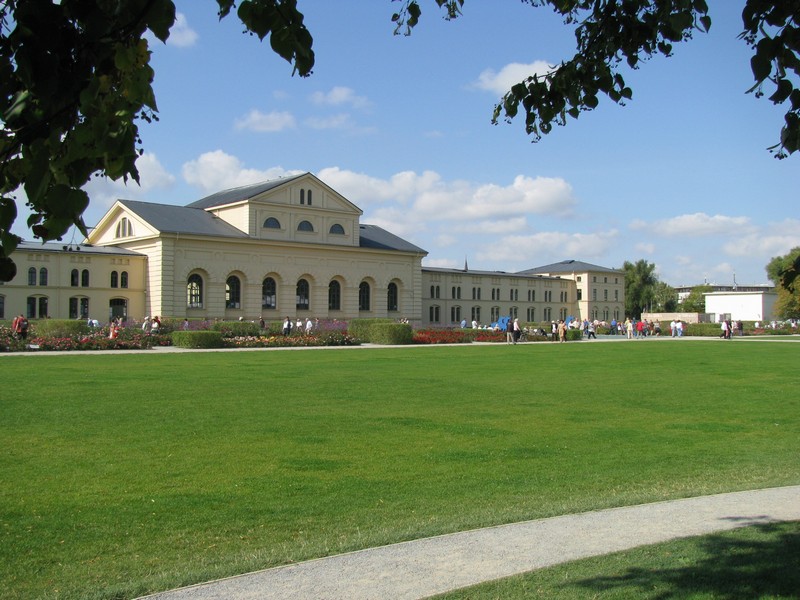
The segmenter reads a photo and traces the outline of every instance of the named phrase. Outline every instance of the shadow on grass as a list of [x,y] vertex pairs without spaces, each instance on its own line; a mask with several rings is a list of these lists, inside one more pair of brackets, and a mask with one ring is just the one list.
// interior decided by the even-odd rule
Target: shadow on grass
[[571,585],[599,594],[611,592],[615,596],[620,595],[658,599],[684,598],[694,596],[728,599],[759,598],[800,598],[800,523],[754,525],[748,528],[746,535],[717,534],[700,538],[687,553],[673,553],[660,561],[663,565],[681,561],[682,565],[659,568],[630,568],[621,575],[600,577],[575,581]]

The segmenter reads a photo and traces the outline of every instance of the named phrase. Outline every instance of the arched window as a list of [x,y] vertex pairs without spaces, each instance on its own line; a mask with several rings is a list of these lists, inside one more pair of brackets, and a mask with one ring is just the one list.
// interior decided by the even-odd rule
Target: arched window
[[128,288],[128,272],[126,271],[122,271],[120,275],[120,287],[123,288]]
[[479,306],[473,306],[471,310],[471,320],[476,322],[479,323],[481,322],[481,307]]
[[337,223],[338,224],[333,224],[330,228],[329,232],[330,234],[339,235],[344,235],[345,231],[342,225]]
[[134,236],[132,224],[126,217],[122,217],[117,225],[115,233],[115,237],[119,238]]
[[191,274],[187,281],[187,308],[203,308],[203,280],[199,274]]
[[308,281],[304,279],[300,279],[297,283],[296,290],[296,308],[299,310],[308,310],[310,307],[310,298],[309,285]]
[[226,308],[234,308],[232,309],[240,308],[241,304],[241,286],[240,279],[236,276],[229,276],[226,281],[226,294],[225,298],[226,302]]
[[397,285],[393,282],[388,284],[387,295],[387,310],[390,312],[394,312],[398,311],[398,289]]
[[451,307],[451,322],[455,323],[459,323],[461,320],[461,307],[459,306],[455,306]]
[[306,190],[302,189],[300,191],[300,201],[301,205],[305,204],[305,191]]
[[263,227],[266,228],[280,229],[281,227],[280,223],[278,219],[274,217],[270,217],[265,220]]
[[434,323],[438,323],[440,320],[440,308],[437,304],[429,307],[429,322]]
[[116,271],[112,271],[110,277],[110,287],[113,288],[117,288],[118,286],[118,272]]
[[312,205],[312,190],[308,190],[307,200],[307,204],[310,205]]
[[85,268],[81,273],[81,287],[89,287],[90,283],[89,275],[89,271]]
[[39,285],[42,286],[47,286],[48,284],[48,272],[47,268],[40,268],[39,275]]
[[314,230],[313,226],[309,221],[305,220],[299,223],[297,229],[298,231],[309,232],[314,232]]
[[359,286],[359,311],[370,311],[370,287],[368,283],[364,281],[362,281]]
[[30,267],[28,271],[28,285],[31,286],[35,286],[37,281],[37,273],[35,267]]
[[78,287],[79,283],[79,273],[77,269],[72,269],[70,275],[70,285],[73,287]]
[[276,296],[277,288],[276,281],[270,277],[266,277],[262,283],[262,309],[276,309]]
[[333,279],[329,284],[329,291],[328,298],[329,310],[341,310],[341,286],[339,282]]

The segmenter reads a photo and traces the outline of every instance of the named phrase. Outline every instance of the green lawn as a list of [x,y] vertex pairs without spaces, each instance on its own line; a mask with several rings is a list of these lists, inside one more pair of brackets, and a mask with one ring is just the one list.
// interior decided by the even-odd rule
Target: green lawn
[[797,343],[652,342],[592,343],[214,353],[0,357],[3,381],[0,397],[0,578],[5,598],[120,598],[313,557],[469,528],[600,508],[726,491],[800,483],[800,399],[796,386]]

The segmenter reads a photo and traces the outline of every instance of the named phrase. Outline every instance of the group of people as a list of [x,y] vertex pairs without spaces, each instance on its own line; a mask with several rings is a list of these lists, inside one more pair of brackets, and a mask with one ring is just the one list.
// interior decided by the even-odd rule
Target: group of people
[[720,324],[721,331],[720,338],[731,340],[732,336],[737,334],[743,337],[743,325],[742,321],[733,321],[730,319],[721,319]]
[[[303,321],[299,316],[294,324],[289,316],[286,316],[282,328],[282,332],[284,336],[290,335],[293,331],[296,333],[310,335],[313,331],[315,327],[315,323],[310,318],[306,318],[305,323]],[[318,318],[317,323],[318,325]]]
[[[161,321],[159,317],[155,316],[151,318],[148,316],[144,318],[142,325],[142,329],[147,335],[156,334],[158,333],[161,327]],[[188,326],[188,320],[186,320],[184,324]]]

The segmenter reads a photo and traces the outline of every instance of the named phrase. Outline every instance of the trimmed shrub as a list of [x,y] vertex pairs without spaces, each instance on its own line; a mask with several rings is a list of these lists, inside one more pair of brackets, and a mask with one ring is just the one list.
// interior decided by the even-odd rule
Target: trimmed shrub
[[413,340],[413,333],[410,325],[402,323],[388,323],[381,322],[373,323],[369,328],[369,336],[371,343],[387,345],[400,345],[411,344]]
[[223,338],[223,333],[219,331],[174,331],[171,335],[173,345],[182,348],[220,348],[224,347]]
[[239,337],[258,336],[263,334],[259,324],[246,321],[221,321],[213,324],[212,329],[214,331],[220,332],[224,338]]
[[64,338],[88,334],[93,330],[88,325],[86,320],[48,319],[43,319],[35,321],[31,321],[32,334],[35,330],[35,335],[42,337],[51,337]]
[[583,337],[583,331],[580,329],[568,329],[566,333],[566,341],[580,341]]
[[371,342],[370,335],[370,328],[373,324],[382,323],[395,323],[395,321],[390,319],[356,319],[349,322],[348,327],[348,333],[352,336],[363,342]]
[[684,324],[683,331],[683,336],[700,337],[718,337],[722,335],[721,325],[718,323],[690,323],[688,324]]

